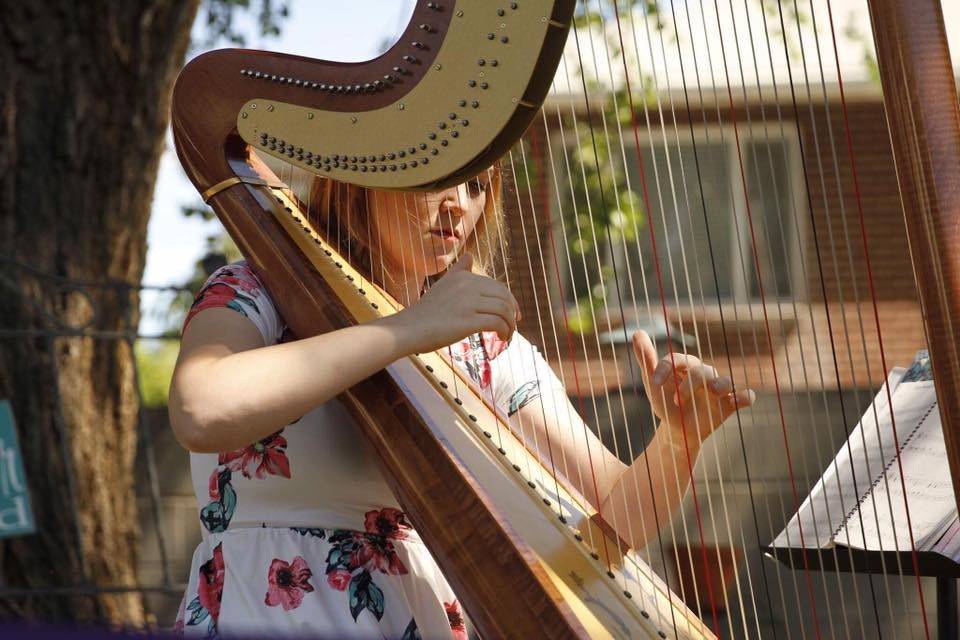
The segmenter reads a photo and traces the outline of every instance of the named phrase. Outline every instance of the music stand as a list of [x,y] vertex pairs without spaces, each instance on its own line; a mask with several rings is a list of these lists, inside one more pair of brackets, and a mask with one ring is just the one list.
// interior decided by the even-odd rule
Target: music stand
[[[836,554],[830,549],[807,549],[796,547],[768,547],[762,548],[765,555],[793,568],[803,566],[805,553],[807,566],[811,569],[832,570],[870,574],[883,574],[886,565],[888,575],[890,566],[902,568],[902,575],[915,575],[913,555],[911,551],[872,551],[838,546]],[[960,628],[958,624],[957,581],[960,577],[960,565],[949,558],[938,553],[917,551],[917,566],[920,577],[932,577],[936,579],[937,623],[937,638],[941,640],[960,640]]]

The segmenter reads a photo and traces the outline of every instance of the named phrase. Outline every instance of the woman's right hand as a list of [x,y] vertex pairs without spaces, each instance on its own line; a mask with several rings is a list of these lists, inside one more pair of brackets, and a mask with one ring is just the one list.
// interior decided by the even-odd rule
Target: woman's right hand
[[413,353],[422,353],[447,347],[472,334],[485,331],[495,331],[502,340],[510,340],[520,316],[519,306],[515,298],[503,284],[489,277],[473,273],[471,269],[473,259],[470,254],[465,254],[415,303],[392,317],[392,321],[398,324],[410,340],[409,347]]

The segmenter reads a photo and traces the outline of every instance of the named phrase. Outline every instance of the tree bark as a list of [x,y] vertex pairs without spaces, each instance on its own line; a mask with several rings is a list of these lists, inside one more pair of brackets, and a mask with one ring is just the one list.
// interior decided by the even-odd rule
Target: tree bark
[[[49,1],[7,0],[0,15],[0,397],[12,400],[39,533],[0,541],[0,587],[82,587],[84,575],[92,586],[135,586],[137,529],[133,486],[138,412],[133,355],[127,340],[105,337],[12,335],[9,330],[135,331],[139,318],[137,289],[145,262],[147,220],[168,121],[170,90],[185,57],[199,0]],[[142,597],[135,594],[0,598],[0,617],[132,626],[147,623]],[[114,284],[105,287],[79,288],[21,268],[17,262],[66,280]]]

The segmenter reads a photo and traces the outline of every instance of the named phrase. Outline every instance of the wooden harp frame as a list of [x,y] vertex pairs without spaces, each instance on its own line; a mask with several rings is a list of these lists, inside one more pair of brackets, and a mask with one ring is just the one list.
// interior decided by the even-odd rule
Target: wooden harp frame
[[[419,0],[407,29],[388,53],[366,63],[342,64],[248,50],[223,50],[197,57],[181,74],[174,92],[172,122],[177,151],[186,172],[270,290],[283,291],[276,303],[296,335],[303,337],[351,325],[384,301],[376,294],[343,298],[356,276],[331,258],[321,266],[304,258],[304,252],[332,250],[302,225],[283,189],[249,159],[252,147],[319,174],[381,189],[428,190],[457,184],[487,168],[513,145],[536,114],[553,77],[573,15],[575,0],[525,0],[516,15],[507,3],[504,17],[486,0]],[[340,397],[374,446],[391,487],[485,637],[582,637],[610,633],[506,522],[478,482],[438,436],[430,412],[420,412],[403,375],[385,369]],[[960,115],[939,0],[869,0],[890,131],[956,495],[960,497],[960,346],[953,318],[960,318],[960,177]],[[506,52],[527,33],[518,25],[532,10],[540,27],[535,55],[495,102],[495,118],[484,118],[491,60],[503,64],[499,56],[449,50],[448,33],[470,23],[474,12],[486,12],[471,29]],[[434,81],[466,83],[454,106],[444,106],[409,144],[380,144],[363,135],[350,136],[351,127],[366,131],[371,119],[383,121],[422,110],[415,88]],[[655,636],[657,630],[639,618],[625,628]],[[440,137],[452,143],[433,154],[432,141]],[[421,360],[423,378],[434,371]],[[470,526],[449,527],[452,518]],[[712,637],[704,628],[697,637]]]

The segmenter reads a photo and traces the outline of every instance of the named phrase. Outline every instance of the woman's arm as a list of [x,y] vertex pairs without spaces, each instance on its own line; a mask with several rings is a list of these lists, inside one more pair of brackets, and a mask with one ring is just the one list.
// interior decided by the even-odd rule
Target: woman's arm
[[253,323],[242,315],[225,307],[203,310],[193,318],[184,333],[180,354],[171,384],[169,407],[171,423],[180,442],[191,451],[202,452],[228,451],[248,445],[278,430],[327,400],[410,352],[410,337],[401,324],[387,318],[288,343],[266,346]]
[[[645,332],[636,332],[633,343],[647,395],[659,425],[648,446],[628,465],[623,464],[586,426],[562,390],[556,388],[543,396],[539,402],[531,402],[517,412],[517,426],[535,434],[543,444],[549,434],[553,452],[553,465],[586,498],[634,549],[642,548],[673,516],[689,487],[691,466],[695,464],[702,442],[736,410],[751,405],[755,396],[749,388],[732,393],[732,382],[695,357],[679,354],[658,359],[655,348]],[[541,444],[541,461],[550,465]],[[621,450],[628,444],[619,442]]]
[[503,285],[489,278],[470,273],[470,257],[461,260],[415,304],[393,316],[292,342],[267,346],[253,322],[231,308],[207,308],[195,315],[184,330],[180,353],[171,384],[169,410],[172,427],[182,445],[194,452],[216,452],[234,450],[262,439],[401,357],[443,347],[477,331],[496,331],[506,340],[513,333],[518,315],[516,301]]

